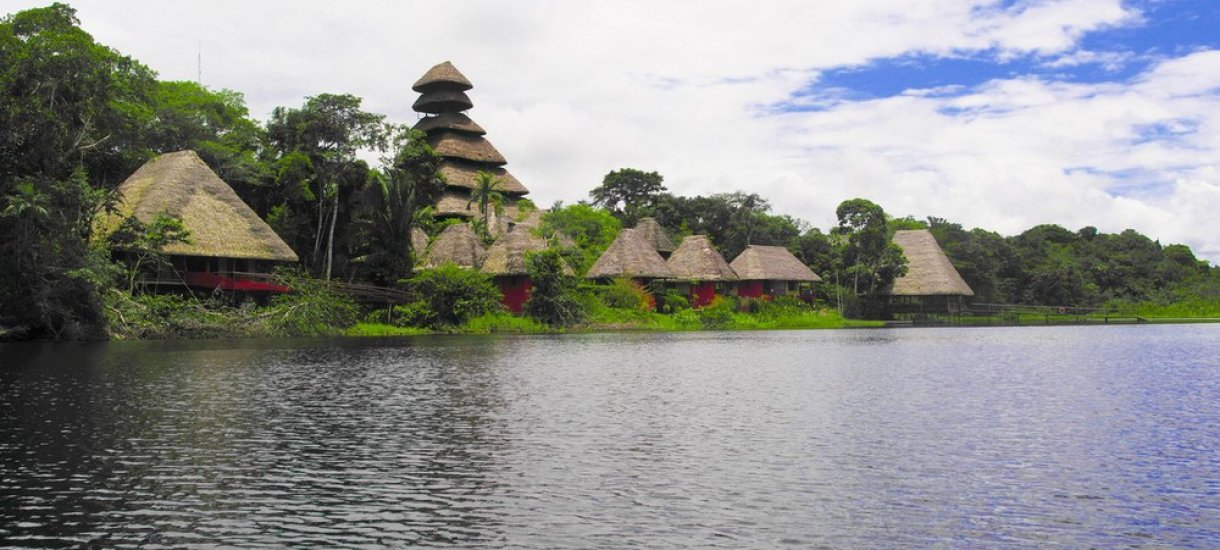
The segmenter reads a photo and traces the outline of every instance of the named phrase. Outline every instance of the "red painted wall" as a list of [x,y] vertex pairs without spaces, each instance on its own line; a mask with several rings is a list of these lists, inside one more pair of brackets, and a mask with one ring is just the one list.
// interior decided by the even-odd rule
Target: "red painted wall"
[[289,287],[272,283],[268,281],[251,280],[239,278],[232,278],[216,274],[204,272],[187,272],[182,274],[184,282],[191,286],[196,287],[214,289],[245,291],[262,291],[283,293],[292,291]]
[[758,298],[763,297],[764,291],[764,281],[741,281],[737,287],[737,293],[739,297]]
[[711,303],[716,295],[714,282],[703,282],[691,285],[691,290],[690,299],[692,307],[702,307]]
[[502,303],[510,312],[519,313],[523,311],[524,303],[529,299],[532,286],[531,281],[526,277],[505,277],[496,279],[497,284],[503,296]]

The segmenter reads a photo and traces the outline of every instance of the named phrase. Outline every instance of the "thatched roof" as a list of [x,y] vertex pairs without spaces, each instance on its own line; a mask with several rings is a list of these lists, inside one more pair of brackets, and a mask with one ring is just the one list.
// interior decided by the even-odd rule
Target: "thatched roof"
[[738,276],[723,257],[713,246],[709,238],[704,235],[692,235],[683,239],[680,245],[666,261],[667,266],[673,274],[674,278],[695,281],[733,281],[738,280]]
[[646,278],[672,278],[673,274],[666,265],[664,260],[639,232],[633,229],[623,229],[615,240],[586,273],[586,277],[592,279],[611,278],[620,276]]
[[907,274],[895,280],[888,293],[892,295],[907,296],[955,295],[966,296],[974,296],[973,291],[961,277],[929,231],[925,229],[919,230],[901,230],[896,232],[892,241],[901,248],[908,261]]
[[460,91],[464,91],[473,88],[472,84],[449,60],[432,67],[417,81],[413,84],[412,89],[417,92],[424,92],[431,89],[444,88],[456,89]]
[[452,263],[462,267],[473,268],[479,268],[486,256],[486,251],[469,223],[460,223],[446,227],[435,239],[429,248],[424,264],[425,268],[436,268],[448,263]]
[[491,144],[488,140],[478,135],[448,131],[439,131],[428,135],[427,142],[440,156],[444,157],[461,159],[478,163],[486,163],[496,165],[506,164],[506,160]]
[[671,239],[669,238],[664,229],[655,218],[647,217],[639,220],[634,228],[659,252],[666,253],[673,252],[676,248]]
[[775,246],[750,245],[729,264],[741,280],[762,280],[820,282],[821,278],[795,257],[785,247]]
[[481,170],[488,172],[499,179],[502,192],[509,195],[524,195],[529,193],[528,189],[510,173],[503,168],[489,165],[479,165],[453,160],[444,160],[441,165],[439,171],[445,177],[447,184],[451,186],[472,189],[477,186],[477,172]]
[[452,130],[480,135],[486,134],[486,131],[465,114],[456,112],[446,112],[433,116],[428,116],[421,119],[415,124],[414,129],[426,132],[430,132],[440,130]]
[[518,227],[498,239],[489,249],[485,260],[481,268],[483,272],[494,276],[523,275],[528,274],[525,258],[527,252],[547,249],[547,244],[545,240],[532,234],[529,227]]
[[415,256],[421,258],[425,256],[428,243],[428,236],[424,231],[417,227],[411,229],[411,240],[412,250]]
[[473,103],[464,92],[455,90],[435,90],[423,93],[413,104],[413,109],[418,112],[436,114],[449,111],[463,111],[473,107]]
[[473,217],[479,214],[476,205],[468,203],[470,199],[469,194],[460,191],[446,190],[437,200],[435,208],[435,214],[442,216],[450,216]]
[[151,223],[159,213],[177,217],[190,232],[190,243],[173,243],[164,247],[164,252],[175,255],[233,258],[296,262],[299,258],[286,243],[223,181],[191,150],[160,155],[146,163],[118,187],[119,201],[116,214],[106,221],[103,233],[114,230],[124,218],[133,216],[143,223]]

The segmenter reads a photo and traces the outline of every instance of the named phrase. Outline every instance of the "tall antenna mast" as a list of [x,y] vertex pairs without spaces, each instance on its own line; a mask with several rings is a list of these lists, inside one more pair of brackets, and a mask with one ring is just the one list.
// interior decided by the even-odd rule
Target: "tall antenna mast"
[[198,45],[197,64],[197,84],[202,86],[202,42],[200,38]]

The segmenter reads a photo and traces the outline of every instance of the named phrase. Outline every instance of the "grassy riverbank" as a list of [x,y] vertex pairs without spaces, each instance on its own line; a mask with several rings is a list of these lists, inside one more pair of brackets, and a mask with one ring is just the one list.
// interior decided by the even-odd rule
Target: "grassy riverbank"
[[612,332],[618,331],[671,332],[709,330],[778,330],[880,327],[883,323],[876,321],[862,321],[845,319],[834,309],[808,309],[797,311],[748,313],[732,312],[725,314],[718,312],[703,313],[704,310],[684,310],[674,314],[664,314],[648,311],[608,308],[600,308],[593,312],[587,322],[564,329],[552,327],[529,319],[501,312],[476,317],[459,326],[437,330],[414,327],[399,327],[382,323],[360,323],[342,332],[347,336],[375,337],[384,336],[407,336],[425,334],[538,334]]

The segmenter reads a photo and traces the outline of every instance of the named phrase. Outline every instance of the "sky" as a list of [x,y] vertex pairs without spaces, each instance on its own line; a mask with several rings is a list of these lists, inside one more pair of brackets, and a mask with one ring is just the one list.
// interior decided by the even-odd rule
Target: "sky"
[[[835,223],[834,208],[843,200],[864,196],[895,216],[933,216],[1010,235],[1042,223],[1115,232],[1131,227],[1163,243],[1187,243],[1201,257],[1220,264],[1220,3],[1213,0],[814,0],[741,2],[592,0],[292,2],[78,0],[70,3],[95,39],[143,62],[165,79],[194,81],[243,93],[253,115],[264,120],[275,106],[296,106],[318,93],[350,93],[364,98],[364,107],[397,122],[414,122],[412,83],[435,64],[450,60],[473,82],[471,115],[540,205],[581,200],[609,171],[626,167],[661,172],[670,191],[684,196],[744,190],[768,197],[774,209],[826,230]],[[0,14],[44,4],[20,0],[0,0]]]

